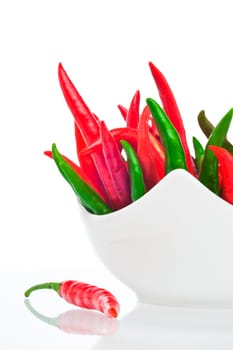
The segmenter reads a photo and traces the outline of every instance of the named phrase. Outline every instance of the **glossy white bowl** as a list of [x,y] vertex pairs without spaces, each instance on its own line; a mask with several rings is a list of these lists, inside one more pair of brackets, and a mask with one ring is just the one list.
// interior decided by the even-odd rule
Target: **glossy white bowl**
[[140,301],[144,303],[206,307],[233,307],[233,227],[232,223],[233,215],[233,206],[212,193],[190,174],[183,170],[176,170],[170,173],[145,195],[135,202],[124,208],[113,213],[101,216],[88,213],[85,209],[81,209],[84,221],[91,241],[98,255],[109,270],[124,283],[135,291]]

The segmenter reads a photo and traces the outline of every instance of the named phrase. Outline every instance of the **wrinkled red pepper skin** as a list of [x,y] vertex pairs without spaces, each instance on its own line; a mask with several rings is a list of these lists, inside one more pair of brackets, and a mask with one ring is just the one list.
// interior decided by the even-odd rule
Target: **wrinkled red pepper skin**
[[195,174],[194,167],[192,159],[187,142],[186,138],[186,134],[182,119],[180,113],[179,109],[172,91],[167,81],[163,75],[155,65],[151,62],[149,62],[149,66],[153,77],[158,89],[162,104],[165,112],[174,126],[178,133],[180,137],[182,145],[184,149],[186,160],[187,167],[189,172],[194,175]]
[[103,313],[109,317],[117,317],[120,310],[120,306],[115,296],[108,291],[102,288],[82,282],[74,280],[68,280],[63,282],[49,282],[35,285],[28,289],[24,293],[25,297],[30,297],[31,293],[37,290],[45,289],[49,289],[53,290],[59,294],[61,298],[72,304],[82,308],[97,310]]
[[109,292],[107,290],[96,287],[89,284],[77,281],[70,280],[62,283],[60,287],[58,292],[60,296],[70,303],[77,306],[90,309],[97,310],[106,314],[111,317],[117,317],[120,307],[115,297]]

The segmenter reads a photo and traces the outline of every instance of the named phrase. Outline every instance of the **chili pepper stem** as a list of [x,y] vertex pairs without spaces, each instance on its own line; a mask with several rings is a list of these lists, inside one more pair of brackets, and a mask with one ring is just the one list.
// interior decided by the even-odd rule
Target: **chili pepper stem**
[[47,283],[38,284],[33,286],[24,292],[25,297],[29,297],[32,292],[37,290],[44,289],[51,289],[57,292],[58,292],[61,285],[61,283],[59,282],[45,282]]

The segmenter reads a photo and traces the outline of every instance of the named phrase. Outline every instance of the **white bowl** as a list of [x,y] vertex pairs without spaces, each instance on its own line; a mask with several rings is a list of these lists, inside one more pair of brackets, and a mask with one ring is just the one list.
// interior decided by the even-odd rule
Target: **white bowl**
[[206,307],[233,307],[233,279],[232,275],[233,263],[233,206],[211,192],[189,173],[183,170],[175,170],[162,179],[158,184],[138,200],[126,207],[113,213],[101,216],[91,214],[84,209],[81,209],[90,239],[97,253],[107,268],[126,285],[135,291],[139,300],[144,303]]

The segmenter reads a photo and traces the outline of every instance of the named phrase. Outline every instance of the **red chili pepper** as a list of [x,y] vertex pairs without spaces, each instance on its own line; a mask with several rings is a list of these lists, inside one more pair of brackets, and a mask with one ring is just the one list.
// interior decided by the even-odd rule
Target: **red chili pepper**
[[123,106],[119,104],[118,107],[118,108],[120,111],[124,119],[126,120],[128,112],[128,110]]
[[152,144],[150,140],[150,133],[149,128],[148,121],[150,117],[150,112],[148,108],[145,108],[142,113],[139,123],[137,133],[137,153],[143,172],[145,182],[147,190],[151,189],[165,174],[165,169],[164,162],[159,153],[155,149]]
[[194,170],[193,162],[190,153],[186,138],[186,134],[182,119],[175,98],[171,89],[168,83],[163,75],[155,65],[151,62],[149,62],[149,66],[153,77],[158,89],[161,100],[164,110],[174,126],[179,135],[185,154],[186,161],[187,167],[189,172],[194,175],[195,171]]
[[51,289],[55,291],[64,299],[69,303],[84,308],[90,309],[97,310],[105,314],[109,317],[117,317],[119,313],[120,307],[118,302],[114,295],[104,289],[85,283],[77,281],[71,280],[61,282],[51,282],[35,285],[27,290],[25,293],[25,297],[29,297],[32,292],[36,290],[45,289]]
[[[136,151],[137,149],[137,143],[138,131],[135,129],[126,127],[124,128],[117,128],[110,130],[111,133],[115,140],[118,144],[119,147],[121,147],[120,142],[121,139],[123,139],[130,143]],[[150,141],[153,146],[153,150],[158,153],[162,160],[166,159],[165,158],[163,147],[160,141],[159,141],[150,133],[149,135]],[[80,153],[80,156],[89,154],[99,149],[101,145],[101,141],[100,139],[98,140],[82,150]]]
[[140,94],[139,90],[137,91],[136,91],[135,95],[134,95],[129,108],[126,119],[127,127],[137,129],[139,120],[139,114],[140,98]]
[[[58,71],[58,75],[62,91],[68,105],[75,119],[76,125],[79,130],[79,136],[83,138],[82,142],[87,146],[91,144],[100,138],[100,130],[99,121],[97,117],[91,112],[78,92],[66,73],[61,64],[59,64]],[[107,204],[114,208],[114,203],[112,203],[112,199],[109,195],[108,180],[106,185],[107,176],[105,159],[102,152],[96,152],[91,155],[92,161],[88,157],[81,160],[87,162],[89,169],[85,168],[86,173],[92,180],[95,184],[99,191],[105,199]],[[95,174],[93,177],[93,173]]]
[[221,194],[220,192],[221,197],[230,203],[233,204],[233,155],[227,150],[221,147],[217,146],[210,145],[208,148],[214,153],[220,165],[221,169]]
[[75,119],[77,125],[86,143],[89,144],[96,140],[99,136],[99,126],[96,118],[90,110],[78,92],[70,79],[64,69],[61,62],[58,67],[58,76],[61,88],[66,101]]
[[[121,139],[123,139],[130,143],[136,151],[137,147],[137,131],[138,130],[126,127],[124,127],[122,128],[117,128],[110,130],[111,134],[117,143],[120,149],[122,148],[120,142]],[[100,139],[98,140],[82,150],[80,153],[80,156],[83,155],[89,154],[101,148],[101,141]]]
[[108,192],[113,204],[115,209],[119,209],[127,205],[131,202],[130,194],[130,190],[129,175],[125,164],[122,158],[119,147],[110,132],[107,128],[103,120],[100,124],[101,139],[101,146],[104,157],[106,164],[106,170],[103,175],[107,174],[107,179],[110,178],[110,180],[107,185]]
[[102,181],[100,178],[99,172],[97,170],[95,162],[95,156],[94,158],[90,155],[86,154],[85,157],[82,153],[82,150],[86,148],[87,144],[84,139],[78,127],[75,122],[75,133],[76,147],[79,163],[81,168],[85,174],[88,174],[89,183],[93,185],[93,186],[101,196],[108,204],[109,200],[105,189]]

